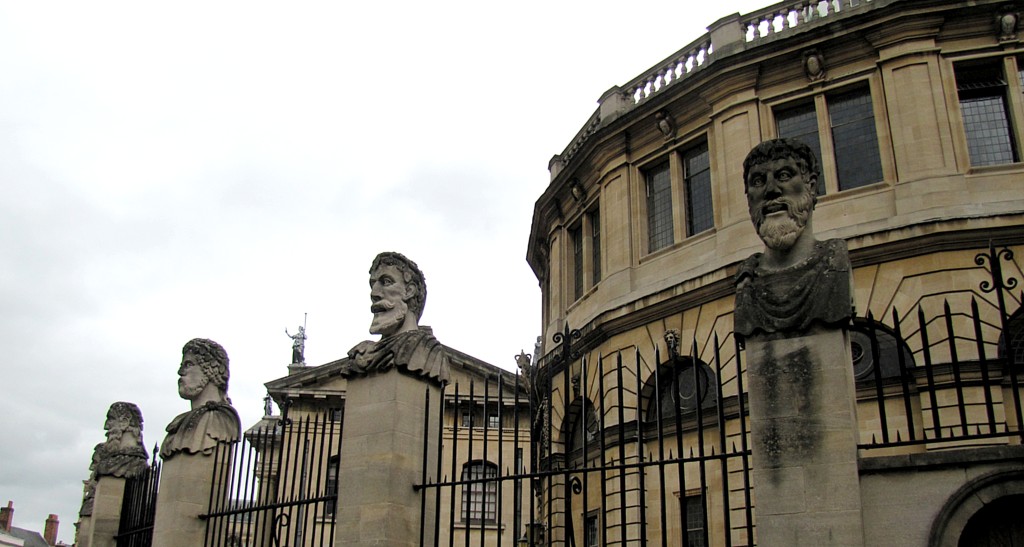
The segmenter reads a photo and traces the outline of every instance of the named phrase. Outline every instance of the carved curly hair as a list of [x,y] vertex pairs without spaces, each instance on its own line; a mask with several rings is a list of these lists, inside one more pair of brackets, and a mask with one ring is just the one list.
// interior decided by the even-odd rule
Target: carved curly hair
[[[814,151],[806,144],[795,139],[782,138],[763,141],[754,147],[745,158],[743,164],[743,177],[745,192],[748,186],[747,180],[750,169],[758,164],[779,159],[790,158],[796,161],[803,174],[809,174],[820,180],[820,163]],[[817,195],[812,193],[812,204],[816,204]]]
[[107,419],[120,422],[127,423],[130,427],[142,429],[143,421],[141,412],[137,405],[129,402],[115,402],[109,408],[107,414]]
[[227,391],[229,376],[229,360],[225,349],[218,343],[208,339],[196,338],[186,343],[182,349],[182,356],[190,352],[196,355],[199,359],[199,365],[208,379],[223,392]]

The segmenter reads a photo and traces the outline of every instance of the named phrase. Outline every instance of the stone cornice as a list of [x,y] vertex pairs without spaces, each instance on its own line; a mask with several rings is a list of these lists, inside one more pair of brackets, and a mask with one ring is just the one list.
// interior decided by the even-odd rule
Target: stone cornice
[[[631,311],[622,311],[637,304],[640,300],[657,299],[658,294],[644,294],[629,303],[605,312],[586,325],[572,327],[581,330],[582,336],[574,350],[582,354],[591,351],[613,336],[726,297],[735,293],[733,279],[738,263],[724,265],[725,276],[706,285]],[[1024,245],[1024,232],[1019,224],[992,228],[936,232],[850,250],[851,265],[856,268],[911,258],[934,253],[986,248],[990,242],[997,247]],[[560,352],[555,345],[539,364],[543,369]],[[556,374],[564,369],[565,364],[556,362],[552,371]],[[674,288],[667,288],[659,294],[671,294]]]

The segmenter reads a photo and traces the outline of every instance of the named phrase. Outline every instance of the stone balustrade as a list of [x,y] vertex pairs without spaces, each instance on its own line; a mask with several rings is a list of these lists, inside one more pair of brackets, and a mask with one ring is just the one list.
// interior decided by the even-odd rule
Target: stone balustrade
[[552,180],[601,126],[644,103],[662,91],[687,78],[718,60],[781,38],[834,22],[842,18],[894,3],[901,0],[785,0],[744,16],[737,14],[724,17],[711,25],[706,33],[622,86],[614,87],[599,100],[600,105],[561,154],[555,156],[549,166]]

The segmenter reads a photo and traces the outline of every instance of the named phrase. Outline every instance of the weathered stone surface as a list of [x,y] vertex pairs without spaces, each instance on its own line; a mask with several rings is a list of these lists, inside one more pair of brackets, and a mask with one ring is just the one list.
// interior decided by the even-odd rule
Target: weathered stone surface
[[116,542],[114,538],[118,531],[125,486],[125,478],[113,476],[105,476],[99,478],[96,484],[95,495],[89,530],[88,543],[91,547],[116,547]]
[[380,334],[383,338],[379,342],[367,341],[359,343],[348,352],[350,363],[344,372],[345,376],[386,372],[394,368],[440,383],[448,383],[448,360],[443,347],[433,336],[429,328],[420,327],[418,323],[425,305],[427,290],[424,276],[415,263],[400,253],[382,252],[376,256],[370,268],[371,310],[374,316],[370,328],[371,334]]
[[[229,373],[229,361],[225,349],[211,340],[197,338],[190,341],[183,346],[178,385],[179,395],[190,402],[191,410],[174,418],[167,428],[167,435],[159,453],[164,461],[154,524],[153,547],[174,547],[188,545],[202,545],[204,541],[205,523],[197,517],[207,510],[211,501],[215,465],[230,466],[230,458],[216,458],[214,454],[218,447],[238,441],[241,435],[240,421],[227,396]],[[224,476],[225,469],[217,469],[218,476]]]
[[744,181],[750,217],[759,236],[765,244],[765,251],[751,256],[741,264],[735,278],[736,285],[735,332],[744,337],[759,334],[771,336],[797,335],[806,332],[813,326],[846,326],[852,315],[852,270],[844,240],[817,241],[813,231],[813,218],[819,174],[818,159],[808,147],[796,140],[777,139],[763,142],[753,148],[744,161]]
[[863,545],[860,517],[861,505],[856,446],[857,427],[848,339],[843,330],[822,329],[806,336],[776,339],[756,335],[747,340],[754,487],[758,497],[758,540],[763,545],[803,545],[832,546]]
[[179,379],[179,396],[191,402],[191,410],[177,416],[167,427],[167,434],[160,450],[160,457],[167,460],[181,453],[193,454],[200,453],[207,455],[212,454],[218,444],[238,441],[241,436],[241,426],[239,416],[226,397],[229,377],[229,359],[223,347],[211,340],[197,338],[188,342],[182,349],[182,361],[178,371]]
[[[445,348],[426,330],[417,325],[425,303],[426,287],[423,275],[414,263],[398,253],[380,253],[370,269],[371,307],[374,316],[370,332],[384,336],[380,342],[362,342],[349,352],[350,363],[344,374],[348,381],[338,485],[344,497],[339,500],[334,546],[359,546],[412,547],[419,544],[421,523],[426,541],[432,540],[435,508],[434,496],[427,496],[423,509],[421,494],[412,487],[421,482],[423,469],[436,469],[439,452],[436,435],[426,435],[438,427],[441,387],[448,379],[448,359]],[[433,406],[428,409],[427,394]]]

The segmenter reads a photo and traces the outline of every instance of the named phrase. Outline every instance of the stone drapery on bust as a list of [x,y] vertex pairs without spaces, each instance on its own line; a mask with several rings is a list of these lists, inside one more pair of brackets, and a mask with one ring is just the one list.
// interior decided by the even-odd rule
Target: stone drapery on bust
[[142,440],[143,419],[140,410],[135,404],[126,402],[116,402],[109,407],[104,426],[107,439],[104,443],[97,444],[94,448],[90,465],[90,477],[85,483],[82,503],[78,516],[92,516],[96,485],[101,476],[110,476],[120,478],[133,478],[143,473],[148,467],[148,455]]
[[186,343],[182,350],[182,360],[178,372],[179,396],[191,402],[191,410],[175,417],[167,427],[167,435],[160,449],[160,456],[166,460],[180,453],[211,455],[219,443],[237,442],[241,436],[240,418],[227,397],[227,388],[229,376],[228,357],[224,348],[211,340],[197,338]]
[[109,407],[104,427],[108,441],[95,445],[90,468],[96,477],[111,476],[122,478],[134,477],[146,470],[148,455],[142,440],[143,419],[140,410],[135,404],[126,402],[116,402]]
[[812,220],[820,174],[817,157],[806,145],[796,140],[777,139],[763,142],[754,147],[744,161],[744,180],[750,216],[756,230],[765,245],[765,251],[751,256],[740,265],[735,278],[736,285],[735,328],[737,335],[744,337],[757,333],[772,336],[799,335],[815,325],[845,326],[852,316],[852,272],[845,240],[818,241],[814,236]]
[[430,328],[417,325],[426,302],[426,285],[424,276],[415,263],[399,253],[383,252],[375,258],[370,269],[371,311],[374,315],[370,329],[371,334],[382,334],[381,341],[363,341],[349,351],[349,362],[343,373],[347,376],[385,372],[393,368],[441,383],[448,383],[448,359],[447,350],[433,335]]

